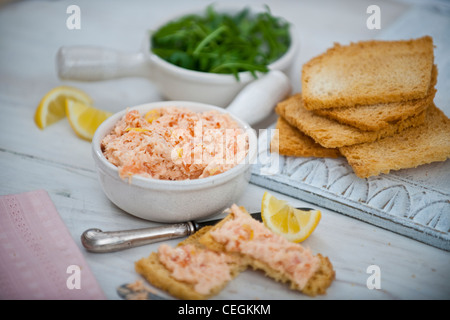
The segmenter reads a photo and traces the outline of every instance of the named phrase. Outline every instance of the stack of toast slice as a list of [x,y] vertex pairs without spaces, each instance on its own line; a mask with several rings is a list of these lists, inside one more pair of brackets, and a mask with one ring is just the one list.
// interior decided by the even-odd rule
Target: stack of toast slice
[[431,37],[426,36],[418,39],[398,41],[369,41],[354,43],[346,46],[336,45],[324,53],[314,58],[303,66],[302,75],[302,93],[297,94],[278,104],[275,111],[280,115],[277,124],[277,132],[271,141],[271,151],[289,156],[320,157],[345,157],[358,177],[365,178],[405,168],[409,168],[436,161],[445,161],[450,155],[450,120],[433,103],[438,70],[434,63],[433,42]]

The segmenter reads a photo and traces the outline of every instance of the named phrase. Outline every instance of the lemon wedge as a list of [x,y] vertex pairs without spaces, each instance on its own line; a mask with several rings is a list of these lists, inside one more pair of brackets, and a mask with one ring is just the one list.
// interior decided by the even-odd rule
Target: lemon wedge
[[78,101],[67,99],[66,102],[65,112],[72,128],[78,136],[86,140],[91,141],[98,126],[105,120],[112,115],[112,113],[102,110],[96,108]]
[[83,91],[73,87],[67,86],[58,86],[49,91],[41,100],[36,110],[34,118],[36,124],[41,130],[65,117],[66,100],[69,99],[76,101],[82,102],[83,104],[90,105],[92,104],[92,99]]
[[321,218],[321,212],[318,210],[314,210],[306,211],[297,209],[289,205],[286,201],[278,199],[266,191],[263,196],[261,208],[261,215],[265,226],[274,232],[285,237],[290,241],[298,243],[303,241],[310,236],[317,226]]

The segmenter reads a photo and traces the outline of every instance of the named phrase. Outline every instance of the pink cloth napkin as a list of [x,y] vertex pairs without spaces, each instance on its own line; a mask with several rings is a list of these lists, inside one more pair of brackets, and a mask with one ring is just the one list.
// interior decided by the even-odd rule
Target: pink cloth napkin
[[38,190],[19,194],[0,196],[0,299],[40,299],[44,300],[55,299],[90,299],[105,299],[104,295],[81,253],[60,217],[46,190]]

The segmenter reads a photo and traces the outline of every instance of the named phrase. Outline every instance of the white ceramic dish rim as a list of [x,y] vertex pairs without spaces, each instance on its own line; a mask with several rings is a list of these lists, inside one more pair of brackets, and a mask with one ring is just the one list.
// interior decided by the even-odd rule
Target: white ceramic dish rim
[[[185,101],[162,101],[160,102],[153,102],[131,107],[116,113],[103,122],[98,128],[95,133],[92,142],[92,149],[95,161],[101,168],[106,170],[108,174],[124,183],[148,189],[165,190],[192,190],[201,189],[209,186],[222,184],[245,172],[246,169],[255,161],[257,154],[257,138],[255,132],[248,124],[224,109],[219,107],[207,104]],[[177,181],[153,179],[137,175],[131,176],[131,180],[119,178],[118,168],[108,161],[101,150],[101,141],[112,129],[117,122],[125,115],[127,111],[136,110],[143,112],[158,108],[171,106],[184,107],[192,110],[199,108],[203,110],[215,110],[227,114],[239,124],[241,128],[247,132],[249,139],[249,148],[246,156],[244,160],[232,168],[222,173],[208,177],[189,180],[177,180]]]
[[[146,39],[144,39],[143,47],[143,51],[151,61],[162,66],[165,70],[182,78],[192,80],[198,80],[217,83],[232,83],[236,82],[235,76],[231,74],[225,74],[202,72],[183,68],[166,61],[151,51],[151,37],[152,31],[148,31]],[[268,70],[282,70],[288,67],[291,63],[296,52],[298,44],[298,34],[293,24],[286,20],[285,20],[289,25],[289,30],[291,43],[287,51],[280,57],[268,65]],[[203,14],[205,9],[192,10],[178,14],[157,24],[153,29],[157,30],[166,24],[183,16],[190,14]],[[236,12],[247,7],[256,13],[262,11],[262,8],[257,8],[253,6],[248,6],[226,5],[216,11]],[[253,75],[248,71],[238,72],[240,81],[244,83],[254,80]],[[258,78],[265,73],[257,72]]]

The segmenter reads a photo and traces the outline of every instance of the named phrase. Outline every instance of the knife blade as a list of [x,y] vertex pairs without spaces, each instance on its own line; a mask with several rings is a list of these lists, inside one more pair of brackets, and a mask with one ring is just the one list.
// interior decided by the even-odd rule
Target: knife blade
[[[206,226],[213,226],[215,225],[223,219],[215,219],[213,220],[209,220],[201,221],[195,222],[197,221],[192,221],[193,225],[194,225],[195,231],[197,231]],[[262,222],[261,212],[256,212],[258,213],[251,213],[250,216],[254,219],[258,221]]]
[[[154,227],[127,230],[113,231],[103,231],[97,228],[87,229],[81,236],[81,242],[87,251],[98,253],[104,253],[117,251],[144,245],[167,240],[189,236],[204,227],[215,225],[223,219],[213,219],[215,220],[197,221],[190,221],[182,223],[170,224]],[[256,220],[262,221],[261,212],[249,214]],[[296,208],[307,211],[314,209],[308,208]]]

